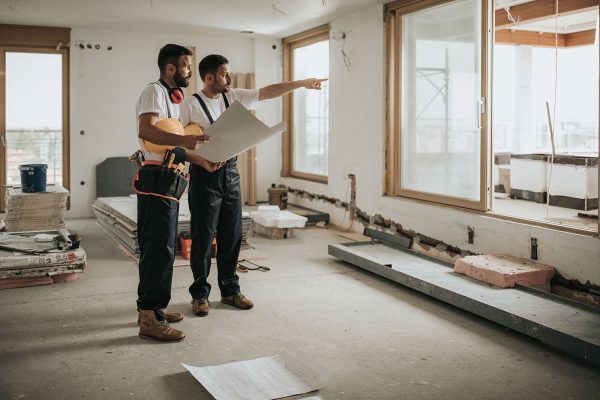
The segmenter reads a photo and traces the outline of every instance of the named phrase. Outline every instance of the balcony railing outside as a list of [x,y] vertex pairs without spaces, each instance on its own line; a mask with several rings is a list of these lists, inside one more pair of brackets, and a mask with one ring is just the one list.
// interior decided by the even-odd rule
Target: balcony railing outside
[[6,130],[6,184],[12,186],[17,186],[21,184],[20,176],[19,165],[26,164],[47,164],[47,184],[53,184],[57,183],[62,185],[62,177],[63,173],[62,166],[62,131],[54,129],[41,129],[37,130]]

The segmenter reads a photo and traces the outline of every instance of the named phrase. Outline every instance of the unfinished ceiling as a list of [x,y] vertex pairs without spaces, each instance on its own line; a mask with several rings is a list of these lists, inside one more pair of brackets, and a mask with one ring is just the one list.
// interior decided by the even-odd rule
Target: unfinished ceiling
[[187,0],[60,0],[0,0],[0,23],[11,24],[54,26],[91,29],[191,34],[205,33],[209,30],[224,30],[236,33],[243,31],[250,31],[260,35],[283,37],[329,22],[334,19],[373,5],[385,3],[387,0],[229,0],[209,1]]

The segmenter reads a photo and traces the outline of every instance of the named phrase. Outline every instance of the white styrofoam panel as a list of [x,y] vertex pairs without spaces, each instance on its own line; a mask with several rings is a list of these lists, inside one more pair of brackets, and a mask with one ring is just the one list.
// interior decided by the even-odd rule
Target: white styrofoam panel
[[513,158],[511,161],[511,189],[527,190],[534,192],[547,192],[547,162],[539,160],[517,159]]
[[[566,196],[580,199],[589,198],[598,198],[597,183],[597,178],[594,185],[591,181],[590,177],[597,176],[597,168],[575,165],[553,164],[552,171],[549,194],[557,196]],[[549,163],[547,168],[550,168]]]

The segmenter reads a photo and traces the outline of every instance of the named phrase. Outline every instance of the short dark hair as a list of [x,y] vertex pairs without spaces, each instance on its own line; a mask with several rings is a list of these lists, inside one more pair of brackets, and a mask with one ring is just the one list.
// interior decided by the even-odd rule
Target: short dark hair
[[227,58],[221,55],[212,54],[203,58],[200,62],[198,67],[201,80],[205,80],[204,79],[207,73],[215,74],[220,66],[226,64],[230,64]]
[[185,47],[179,45],[173,44],[167,44],[160,49],[158,57],[158,66],[161,73],[163,72],[168,64],[172,64],[178,67],[179,65],[179,58],[182,56],[190,56],[194,53]]

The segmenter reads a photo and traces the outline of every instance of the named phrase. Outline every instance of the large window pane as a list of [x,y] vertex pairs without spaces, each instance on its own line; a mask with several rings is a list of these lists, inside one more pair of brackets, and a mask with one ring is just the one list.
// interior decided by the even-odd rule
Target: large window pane
[[47,180],[49,184],[62,183],[62,54],[6,52],[6,185],[20,185],[19,164],[43,163],[48,165]]
[[[557,16],[550,13],[543,19],[521,24],[507,35],[505,31],[497,31],[493,54],[494,65],[493,118],[493,181],[494,193],[492,210],[500,214],[536,220],[583,229],[598,231],[598,220],[589,217],[597,216],[598,200],[598,128],[599,86],[598,8]],[[542,33],[547,39],[545,43],[537,42]],[[555,136],[552,141],[550,125]],[[572,37],[582,38],[576,42]]]
[[476,201],[480,201],[481,119],[481,2],[477,0],[460,0],[402,16],[401,115],[401,189]]
[[[321,91],[309,90],[298,90],[293,92],[293,171],[319,175],[328,175],[328,137],[329,123],[328,84],[325,82]],[[329,41],[325,40],[306,46],[295,48],[293,52],[293,81],[312,77],[327,77],[329,73]]]

